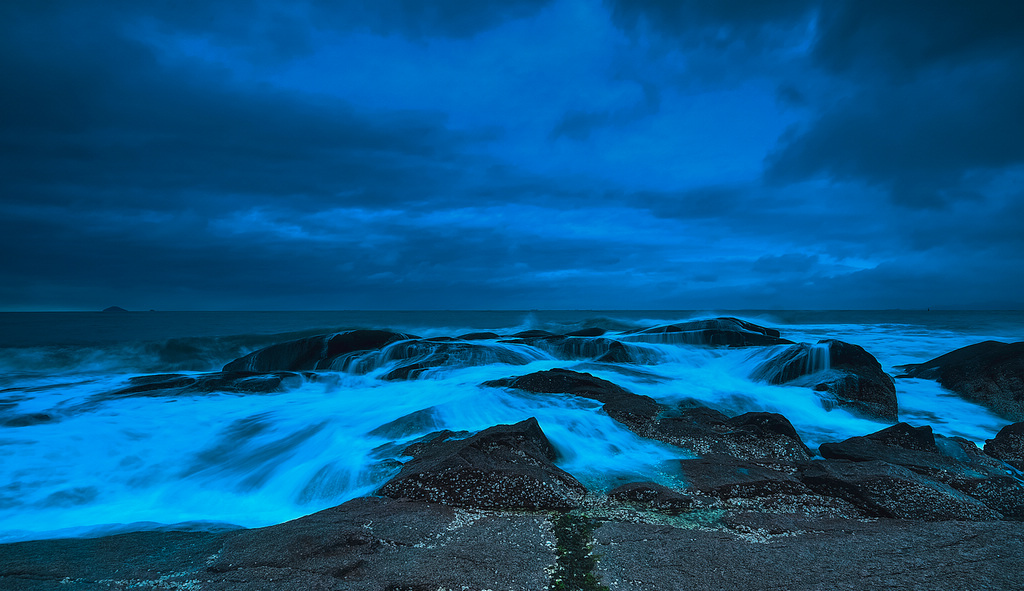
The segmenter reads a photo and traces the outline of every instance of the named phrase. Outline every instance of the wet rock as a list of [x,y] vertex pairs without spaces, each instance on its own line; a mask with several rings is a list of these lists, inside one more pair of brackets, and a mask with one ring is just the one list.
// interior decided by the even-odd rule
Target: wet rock
[[898,407],[895,386],[892,378],[884,372],[878,361],[860,346],[832,339],[819,341],[816,346],[803,343],[790,346],[755,369],[751,378],[774,384],[789,384],[810,386],[831,406],[847,409],[869,418],[893,422],[897,420]]
[[765,497],[775,495],[803,495],[812,492],[794,474],[796,465],[785,463],[743,461],[728,455],[714,454],[699,459],[681,460],[679,464],[687,484],[683,490],[692,494],[710,495],[722,499],[730,499],[738,497]]
[[622,340],[661,343],[718,346],[757,346],[783,344],[792,344],[791,340],[781,339],[779,331],[730,317],[698,320],[630,331],[624,334]]
[[245,394],[271,393],[281,391],[290,384],[299,384],[302,379],[300,374],[293,372],[256,373],[236,371],[237,372],[218,372],[197,375],[163,374],[136,377],[128,379],[130,386],[98,396],[104,399],[142,396],[153,397],[161,397],[221,392]]
[[27,413],[14,416],[3,421],[3,425],[7,427],[23,427],[51,423],[56,421],[55,417],[48,413]]
[[305,371],[330,368],[337,358],[359,351],[366,351],[379,349],[392,342],[418,337],[405,334],[379,330],[355,330],[346,332],[316,336],[275,344],[248,354],[225,365],[222,371],[229,372],[239,372]]
[[776,413],[752,412],[730,418],[719,411],[703,407],[681,410],[655,421],[639,432],[649,437],[687,449],[700,456],[711,454],[726,454],[742,459],[766,459],[807,460],[813,455],[802,441],[792,424],[783,416]]
[[554,369],[528,374],[523,376],[485,382],[485,386],[514,388],[535,393],[562,393],[595,400],[604,404],[603,408],[609,416],[634,430],[643,430],[657,415],[662,409],[652,398],[634,394],[611,382],[595,377],[590,374],[561,369]]
[[607,329],[596,327],[591,327],[567,333],[565,336],[574,337],[597,337],[601,336],[607,332]]
[[492,332],[476,332],[465,334],[458,337],[459,339],[468,341],[473,340],[486,340],[497,339],[501,337],[497,334]]
[[689,497],[659,484],[651,482],[629,483],[618,487],[608,492],[608,497],[613,500],[647,506],[660,511],[664,511],[671,514],[676,514],[689,510],[693,504],[693,500]]
[[1004,426],[994,438],[986,441],[984,448],[985,453],[992,457],[999,459],[1013,466],[1019,470],[1024,471],[1024,421]]
[[415,457],[403,466],[402,471],[378,490],[377,495],[435,502],[459,507],[486,508],[568,509],[577,506],[586,493],[585,487],[569,474],[553,464],[557,454],[534,418],[512,425],[496,425],[466,439],[457,440],[439,437],[427,444],[419,445],[405,451]]
[[603,402],[605,413],[639,435],[687,449],[698,455],[716,453],[727,454],[746,459],[770,458],[795,460],[808,459],[813,455],[806,447],[789,421],[779,414],[756,412],[730,418],[718,411],[703,407],[678,410],[662,415],[667,410],[650,397],[634,394],[613,383],[588,374],[562,369],[555,369],[484,383],[493,387],[509,387],[537,393],[563,393]]
[[810,488],[820,494],[844,499],[861,508],[870,516],[930,520],[966,520],[971,521],[1000,519],[1001,515],[980,501],[947,485],[932,480],[903,467],[876,460],[859,462],[844,460],[829,460],[808,462],[801,470],[800,480]]
[[956,350],[921,364],[911,364],[900,367],[906,372],[902,377],[922,378],[936,380],[944,387],[956,393],[963,398],[986,407],[1004,418],[1014,421],[1024,421],[1024,342],[1006,343],[995,341],[985,341]]
[[387,362],[398,361],[399,365],[381,377],[386,380],[398,380],[415,379],[428,370],[443,367],[465,367],[498,363],[513,365],[523,365],[537,359],[536,355],[526,351],[504,347],[500,345],[486,344],[445,339],[411,339],[388,346],[377,356],[354,361],[351,366],[345,368],[361,373],[372,369]]
[[[958,489],[965,487],[976,488],[976,481],[990,478],[1000,478],[1008,475],[1008,466],[987,456],[973,443],[960,438],[951,438],[934,435],[930,426],[913,427],[905,423],[901,423],[864,437],[853,437],[842,442],[822,444],[819,449],[823,458],[848,460],[857,462],[880,461],[903,467]],[[1019,493],[1024,499],[1024,482]]]

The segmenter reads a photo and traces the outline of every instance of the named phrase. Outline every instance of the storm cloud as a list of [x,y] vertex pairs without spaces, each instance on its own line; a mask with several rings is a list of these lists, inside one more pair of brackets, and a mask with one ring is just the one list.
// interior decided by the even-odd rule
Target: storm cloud
[[133,1],[6,3],[0,12],[0,253],[0,309],[131,309],[551,308],[770,308],[1021,307],[1024,260],[1024,183],[1024,9],[1008,2],[904,2],[575,0],[480,2],[134,2]]

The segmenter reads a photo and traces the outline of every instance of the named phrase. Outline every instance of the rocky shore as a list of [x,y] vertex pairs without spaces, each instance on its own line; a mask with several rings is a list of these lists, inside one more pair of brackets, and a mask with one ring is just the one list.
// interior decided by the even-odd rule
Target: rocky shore
[[[583,398],[599,403],[603,412],[639,436],[674,445],[693,457],[672,464],[675,486],[633,481],[608,491],[592,491],[558,465],[559,456],[536,419],[469,432],[438,431],[419,439],[401,453],[409,460],[373,495],[273,527],[215,532],[148,531],[97,538],[30,541],[0,546],[0,589],[33,590],[155,589],[264,590],[275,589],[417,591],[457,590],[872,589],[1020,589],[1024,580],[1024,423],[1009,424],[982,448],[965,439],[934,434],[930,426],[898,422],[895,382],[869,353],[855,345],[827,339],[817,345],[791,344],[771,330],[730,318],[685,325],[672,325],[607,339],[600,330],[574,336],[535,332],[510,335],[508,340],[565,352],[588,350],[592,357],[623,364],[642,352],[623,343],[668,342],[706,346],[786,346],[757,370],[761,381],[807,386],[828,403],[892,425],[878,431],[809,449],[786,416],[756,411],[735,416],[689,402],[666,405],[589,374],[563,369],[517,374],[483,384],[488,387]],[[110,396],[157,396],[185,390],[270,391],[303,372],[351,367],[382,353],[407,360],[383,379],[413,379],[420,371],[484,353],[478,341],[498,335],[465,335],[457,339],[427,339],[382,331],[356,331],[279,344],[250,354],[207,376],[150,376]],[[952,390],[964,389],[1005,416],[1017,416],[1022,348],[984,344],[906,368],[907,376],[939,379]],[[424,417],[410,416],[382,428],[399,429]]]

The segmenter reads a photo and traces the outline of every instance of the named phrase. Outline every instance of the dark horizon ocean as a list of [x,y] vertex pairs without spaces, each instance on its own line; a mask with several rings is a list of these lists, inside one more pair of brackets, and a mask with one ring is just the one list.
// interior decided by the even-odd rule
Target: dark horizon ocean
[[[113,396],[134,377],[152,374],[217,372],[230,361],[262,347],[287,340],[354,329],[387,329],[428,338],[486,331],[507,335],[534,328],[561,334],[586,328],[603,327],[614,340],[626,331],[699,318],[731,316],[779,330],[784,338],[801,343],[833,338],[863,346],[893,376],[897,365],[922,362],[967,345],[987,340],[1024,341],[1024,311],[883,310],[879,311],[533,311],[140,312],[0,312],[0,542],[168,527],[185,528],[254,527],[279,523],[371,493],[396,472],[404,445],[437,429],[474,431],[535,416],[561,456],[558,464],[596,492],[637,478],[672,484],[671,460],[688,456],[684,450],[638,437],[605,415],[596,402],[558,395],[525,394],[480,385],[486,381],[558,367],[584,371],[666,404],[689,399],[732,415],[750,411],[774,411],[788,417],[809,447],[875,431],[886,425],[825,406],[809,388],[766,384],[750,376],[770,352],[764,348],[720,348],[668,343],[644,344],[644,364],[597,363],[583,354],[564,359],[528,345],[490,344],[497,350],[511,350],[520,361],[514,366],[498,357],[435,368],[409,380],[381,380],[389,362],[359,371],[325,371],[286,383],[281,391],[261,395],[219,391],[168,396]],[[896,379],[900,420],[982,444],[1008,422],[981,407],[962,400],[930,380]],[[381,429],[409,416],[426,416],[431,419],[401,431]]]

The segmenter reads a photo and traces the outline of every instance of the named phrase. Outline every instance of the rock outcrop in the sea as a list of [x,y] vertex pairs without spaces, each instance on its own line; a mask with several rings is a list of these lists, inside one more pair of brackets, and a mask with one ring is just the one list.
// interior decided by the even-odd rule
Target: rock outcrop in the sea
[[732,317],[697,320],[624,332],[621,340],[656,343],[738,347],[789,344],[793,342],[782,338],[778,330],[764,327]]
[[893,422],[898,419],[898,406],[895,386],[892,378],[884,372],[878,360],[860,346],[836,340],[829,339],[820,341],[815,345],[804,343],[791,345],[757,367],[752,373],[751,378],[774,384],[805,385],[814,389],[828,406],[843,408],[872,419]]
[[603,409],[608,415],[640,436],[665,442],[701,455],[714,453],[727,454],[740,458],[807,459],[812,456],[789,421],[784,416],[772,413],[754,412],[730,418],[718,411],[704,407],[675,409],[660,405],[652,398],[632,393],[611,382],[584,373],[563,369],[554,369],[485,383],[486,386],[513,388],[536,393],[555,393],[583,397],[604,403]]
[[321,335],[279,343],[260,349],[233,361],[224,366],[223,371],[228,372],[243,371],[247,372],[306,371],[329,368],[341,357],[349,355],[355,352],[375,350],[393,342],[417,337],[405,334],[379,330],[355,330],[341,333]]
[[577,506],[586,494],[586,488],[571,475],[554,465],[557,454],[534,417],[513,425],[496,425],[465,439],[451,439],[451,432],[437,433],[430,441],[410,446],[405,453],[414,457],[403,466],[400,473],[380,488],[376,494],[391,497],[442,503],[447,505],[470,508],[535,509],[569,509]]
[[601,379],[589,374],[559,368],[546,371],[536,372],[522,376],[491,381],[482,385],[493,387],[507,387],[535,393],[564,394],[595,400],[604,404],[603,410],[612,418],[622,423],[634,431],[641,431],[654,420],[661,411],[661,406],[652,398],[634,394],[609,381]]
[[[820,451],[822,456],[838,466],[846,462],[862,464],[870,468],[844,468],[836,474],[854,474],[858,478],[847,485],[850,490],[864,488],[863,470],[882,472],[888,475],[879,477],[883,483],[896,472],[886,466],[894,466],[911,472],[926,480],[915,484],[936,492],[923,491],[936,507],[931,509],[915,509],[914,515],[932,514],[934,518],[971,518],[986,517],[985,512],[978,513],[968,507],[976,500],[998,515],[989,518],[1024,519],[1024,483],[1008,465],[983,453],[975,444],[961,438],[934,435],[930,427],[913,427],[905,423],[898,424],[867,436],[849,438],[842,442],[821,444]],[[905,475],[899,478],[901,484],[877,484],[872,486],[898,492],[901,488],[908,489],[911,479]],[[941,504],[934,500],[939,492],[948,497]],[[963,517],[949,517],[957,511],[967,511]],[[965,505],[963,494],[974,500]],[[888,516],[903,517],[904,515],[891,512]]]
[[227,371],[193,375],[177,374],[157,374],[128,378],[129,386],[97,396],[104,399],[114,398],[171,396],[221,392],[245,394],[261,394],[281,391],[289,384],[296,384],[302,381],[301,374],[289,371],[277,371],[262,373],[257,373],[242,371]]
[[1001,460],[1013,466],[1019,470],[1024,471],[1024,422],[1019,422],[1003,427],[993,439],[986,440],[984,448],[985,453],[993,457]]
[[942,386],[954,392],[963,398],[986,407],[1004,418],[1014,421],[1024,421],[1024,342],[1006,343],[995,341],[987,341],[958,349],[920,364],[909,364],[900,367],[906,372],[901,377],[921,378],[937,380]]

